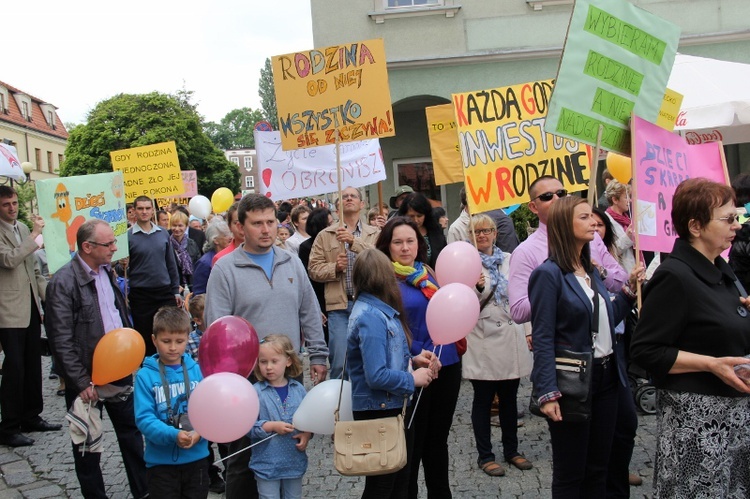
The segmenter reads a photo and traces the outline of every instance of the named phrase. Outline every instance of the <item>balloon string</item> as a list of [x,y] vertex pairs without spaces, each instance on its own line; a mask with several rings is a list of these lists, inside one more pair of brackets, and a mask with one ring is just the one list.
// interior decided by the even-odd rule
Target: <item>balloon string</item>
[[253,444],[238,451],[237,451],[230,455],[218,460],[213,463],[215,465],[222,462],[223,461],[241,453],[251,448],[272,438],[278,435],[279,434],[275,433]]
[[[423,388],[420,387],[416,402],[413,409],[411,417],[408,424],[407,429],[410,429],[418,407],[420,399],[422,394]],[[436,345],[433,345],[433,349],[432,353],[434,354],[437,347]],[[439,360],[440,353],[438,353],[438,358]],[[440,352],[442,350],[442,346],[441,344],[441,348]]]

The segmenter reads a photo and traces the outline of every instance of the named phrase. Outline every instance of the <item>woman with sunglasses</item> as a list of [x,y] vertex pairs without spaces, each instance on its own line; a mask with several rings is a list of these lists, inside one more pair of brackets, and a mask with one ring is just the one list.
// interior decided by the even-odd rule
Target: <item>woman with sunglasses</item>
[[492,449],[490,417],[493,399],[497,395],[499,402],[499,419],[502,432],[503,456],[505,461],[521,470],[530,470],[533,464],[518,452],[517,421],[517,394],[521,377],[526,376],[531,372],[531,356],[526,343],[524,327],[513,322],[510,316],[508,298],[508,266],[510,255],[500,250],[495,244],[496,227],[494,221],[486,213],[473,216],[476,244],[482,263],[482,273],[476,287],[480,302],[480,314],[477,324],[467,337],[468,348],[462,359],[462,376],[471,382],[474,391],[471,418],[478,455],[477,464],[489,476],[502,476],[506,473],[502,465],[496,462]]
[[[617,416],[619,390],[627,385],[625,365],[614,352],[616,323],[620,322],[631,307],[634,296],[626,286],[611,300],[598,271],[591,261],[589,245],[595,236],[595,223],[590,206],[581,197],[563,197],[552,204],[547,221],[549,259],[532,272],[529,283],[529,297],[531,305],[534,364],[531,376],[533,387],[532,395],[547,418],[551,439],[553,459],[552,498],[606,497],[608,469]],[[581,353],[593,353],[590,417],[586,420],[576,420],[568,410],[566,395],[561,393],[557,377],[557,366],[560,349]],[[643,276],[643,267],[639,265],[630,276],[630,285],[634,287],[637,279]]]
[[750,387],[748,382],[750,371],[736,367],[750,362],[746,357],[750,352],[750,315],[746,295],[737,284],[736,276],[721,255],[731,244],[740,225],[736,217],[734,193],[730,187],[700,178],[692,178],[678,185],[673,198],[671,216],[678,237],[669,258],[660,265],[645,288],[641,316],[631,343],[632,360],[650,373],[657,390],[658,431],[654,479],[654,498],[688,497],[709,497],[714,498],[747,497],[750,490]]

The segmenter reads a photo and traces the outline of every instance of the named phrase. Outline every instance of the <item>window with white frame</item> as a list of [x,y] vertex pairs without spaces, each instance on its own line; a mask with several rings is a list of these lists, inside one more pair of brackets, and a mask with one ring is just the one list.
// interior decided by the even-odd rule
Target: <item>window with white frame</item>
[[2,93],[0,93],[0,112],[5,112],[7,108],[6,105],[6,100],[5,102],[6,96]]
[[387,8],[409,7],[431,5],[442,5],[444,1],[440,0],[387,0]]
[[239,166],[239,157],[235,156],[231,157],[230,160],[238,166]]
[[253,168],[253,157],[251,156],[245,156],[244,159],[244,167],[247,172],[251,172]]
[[21,108],[22,113],[22,117],[27,120],[30,121],[30,117],[29,106],[27,102],[23,101],[22,104],[22,110]]
[[248,189],[254,189],[254,177],[252,176],[246,176],[245,179],[245,188]]
[[459,0],[373,0],[373,11],[367,13],[378,25],[386,21],[384,20],[404,17],[442,15],[452,19],[461,8]]

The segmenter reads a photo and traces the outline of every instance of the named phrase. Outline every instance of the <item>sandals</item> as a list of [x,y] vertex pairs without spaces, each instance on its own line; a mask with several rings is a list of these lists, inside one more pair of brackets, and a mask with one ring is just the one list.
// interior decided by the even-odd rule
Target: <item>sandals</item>
[[479,465],[482,470],[485,473],[490,476],[496,477],[505,476],[505,470],[502,465],[494,461],[489,461]]
[[529,470],[533,468],[533,464],[531,462],[521,455],[517,455],[509,459],[508,463],[514,466],[518,469],[524,471]]

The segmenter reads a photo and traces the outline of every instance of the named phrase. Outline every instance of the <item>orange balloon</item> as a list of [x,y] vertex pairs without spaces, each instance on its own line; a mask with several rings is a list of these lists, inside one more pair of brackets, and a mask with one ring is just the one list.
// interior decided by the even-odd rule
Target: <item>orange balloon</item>
[[95,385],[104,385],[123,378],[133,373],[141,364],[145,355],[145,344],[141,335],[132,328],[120,328],[111,331],[104,335],[96,345],[93,358],[92,375],[92,380]]
[[627,184],[632,178],[631,158],[611,152],[608,152],[606,159],[607,168],[614,178],[623,184]]

